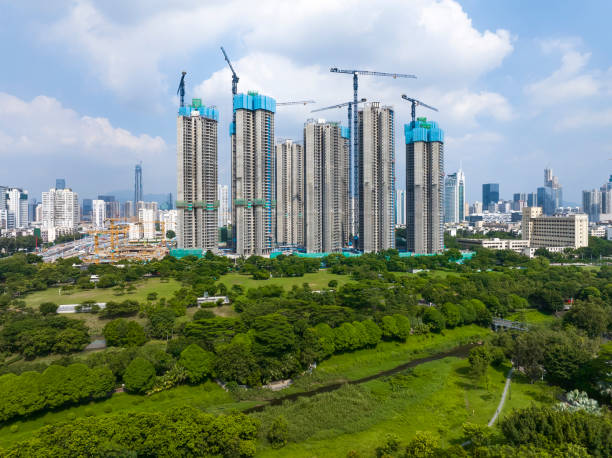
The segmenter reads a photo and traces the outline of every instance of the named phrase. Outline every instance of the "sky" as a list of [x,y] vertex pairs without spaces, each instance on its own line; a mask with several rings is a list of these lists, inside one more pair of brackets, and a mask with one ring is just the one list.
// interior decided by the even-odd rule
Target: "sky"
[[515,192],[533,192],[543,184],[543,168],[551,167],[563,186],[565,200],[579,204],[582,190],[601,186],[612,172],[612,41],[609,34],[612,1],[438,0],[300,0],[286,1],[120,0],[31,0],[27,2],[0,0],[0,184],[25,188],[36,199],[60,177],[83,198],[133,188],[134,165],[142,160],[144,194],[176,192],[176,143],[177,87],[182,70],[186,71],[186,100],[197,97],[219,109],[219,182],[230,184],[230,151],[228,130],[231,119],[231,75],[219,47],[225,47],[239,76],[239,91],[255,90],[283,101],[313,99],[317,104],[279,107],[275,116],[276,137],[301,140],[304,121],[312,117],[347,123],[345,108],[310,114],[312,109],[352,100],[352,76],[329,73],[329,67],[415,74],[417,80],[364,76],[359,80],[359,97],[395,107],[397,189],[405,187],[405,148],[402,125],[410,120],[410,105],[400,98],[403,93],[439,108],[439,113],[421,108],[416,113],[438,122],[445,132],[445,170],[451,174],[461,165],[466,176],[468,201],[481,200],[481,184],[498,181],[502,198],[510,199]]

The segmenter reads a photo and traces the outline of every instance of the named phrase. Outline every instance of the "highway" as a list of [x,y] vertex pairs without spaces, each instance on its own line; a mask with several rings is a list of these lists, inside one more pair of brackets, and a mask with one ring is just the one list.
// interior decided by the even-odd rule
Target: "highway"
[[93,239],[91,236],[87,236],[79,240],[72,241],[52,246],[48,249],[44,250],[40,254],[43,258],[44,262],[53,262],[61,258],[68,258],[86,254],[93,249]]

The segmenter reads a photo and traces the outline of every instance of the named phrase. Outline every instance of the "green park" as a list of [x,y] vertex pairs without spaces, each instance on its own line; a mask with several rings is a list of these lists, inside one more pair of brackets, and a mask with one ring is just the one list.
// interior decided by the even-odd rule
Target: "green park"
[[[473,258],[458,264],[456,252],[449,250],[442,256],[400,257],[395,251],[349,258],[336,255],[317,260],[284,255],[274,259],[254,257],[235,261],[209,254],[204,257],[167,258],[147,263],[83,266],[73,259],[44,264],[35,255],[17,255],[0,259],[0,454],[8,456],[149,456],[154,455],[179,456],[538,456],[606,456],[611,447],[610,377],[606,369],[612,350],[603,337],[608,333],[612,295],[612,270],[608,267],[553,266],[546,257],[527,258],[511,253],[479,250]],[[566,425],[551,440],[546,425],[552,422]],[[59,305],[76,304],[76,313],[57,313]],[[520,324],[517,329],[492,326],[501,321]],[[199,303],[197,298],[226,297],[230,304],[218,300]],[[144,435],[141,426],[154,423],[160,427]]]

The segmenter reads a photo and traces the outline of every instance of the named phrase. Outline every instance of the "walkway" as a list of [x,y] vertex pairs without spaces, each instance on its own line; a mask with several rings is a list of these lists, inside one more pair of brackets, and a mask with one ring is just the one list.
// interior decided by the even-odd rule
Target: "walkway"
[[500,402],[494,415],[491,419],[488,424],[489,427],[493,426],[504,406],[507,394],[510,387],[512,374],[514,369],[512,366],[509,371],[507,376],[505,385]]

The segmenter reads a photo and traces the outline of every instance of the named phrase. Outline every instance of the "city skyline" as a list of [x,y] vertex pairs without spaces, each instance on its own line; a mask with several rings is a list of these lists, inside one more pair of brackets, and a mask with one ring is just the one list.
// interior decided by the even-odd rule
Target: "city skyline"
[[[329,66],[414,73],[418,80],[361,78],[359,95],[394,106],[398,126],[409,121],[409,105],[400,99],[401,92],[428,101],[440,109],[437,119],[447,131],[447,170],[456,170],[461,159],[468,180],[467,200],[477,200],[481,183],[499,182],[504,199],[514,192],[533,190],[541,183],[541,168],[552,167],[563,183],[565,200],[580,203],[582,190],[607,178],[612,141],[607,128],[612,122],[609,110],[609,44],[596,32],[612,6],[604,2],[584,6],[578,19],[566,5],[545,12],[551,20],[535,25],[537,14],[525,18],[520,5],[506,4],[494,6],[481,0],[405,3],[391,0],[382,16],[371,14],[375,5],[361,4],[354,9],[359,24],[382,31],[375,36],[346,34],[343,27],[328,27],[347,11],[315,3],[305,6],[306,15],[294,20],[285,7],[278,14],[287,21],[241,18],[230,27],[220,24],[177,53],[180,34],[162,34],[157,26],[166,15],[178,21],[200,21],[210,13],[207,6],[184,7],[188,13],[180,16],[163,6],[125,5],[115,2],[75,1],[56,11],[38,3],[6,5],[2,33],[7,64],[16,71],[0,76],[1,126],[0,154],[4,160],[0,181],[7,186],[27,188],[35,197],[52,184],[53,175],[64,176],[83,197],[131,188],[133,165],[142,159],[149,193],[165,193],[176,188],[173,170],[175,134],[165,121],[175,111],[178,74],[187,70],[187,92],[220,109],[220,132],[226,132],[231,120],[230,74],[218,48],[222,43],[230,53],[240,77],[239,90],[257,89],[281,101],[314,98],[318,107],[352,98],[350,76],[329,74]],[[300,140],[302,125],[312,107],[289,107],[277,119],[277,135]],[[377,53],[384,42],[419,39],[419,53]],[[220,184],[229,184],[229,138],[220,134]],[[396,131],[397,180],[402,182],[405,167],[400,136]],[[588,167],[575,167],[575,150],[594,151]],[[245,4],[230,2],[217,13],[223,18]],[[345,110],[326,112],[326,120],[345,122]],[[289,40],[274,40],[286,27],[293,32]],[[34,67],[53,61],[42,75]],[[124,44],[123,36],[145,37]],[[600,177],[593,176],[594,167],[601,169]],[[454,28],[439,26],[452,20]],[[337,43],[327,50],[321,43]],[[533,169],[521,167],[524,162],[534,165]],[[110,55],[117,55],[117,63],[108,60]],[[43,37],[55,46],[40,43]],[[306,39],[316,32],[317,39]],[[33,169],[27,163],[39,164]]]

